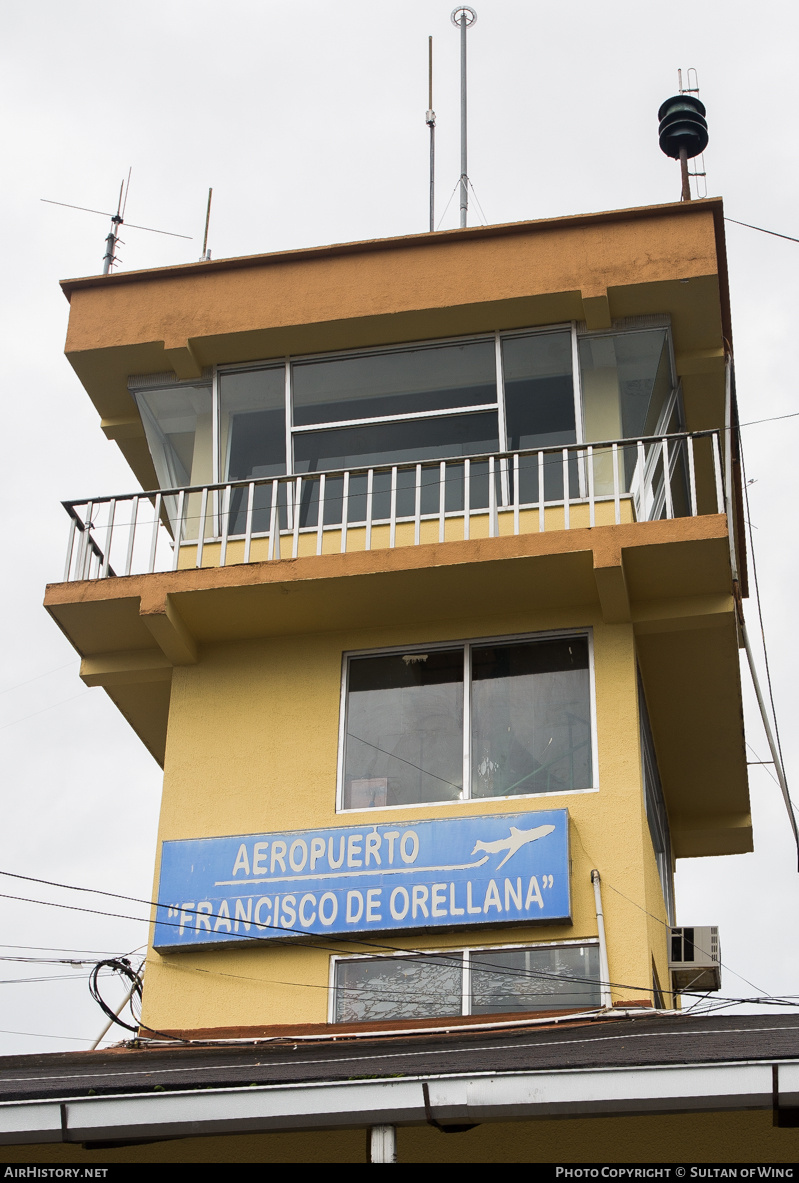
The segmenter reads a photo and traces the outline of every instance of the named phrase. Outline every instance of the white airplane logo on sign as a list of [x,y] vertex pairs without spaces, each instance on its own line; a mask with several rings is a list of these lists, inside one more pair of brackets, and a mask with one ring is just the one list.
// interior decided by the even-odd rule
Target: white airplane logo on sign
[[543,837],[554,831],[555,827],[551,825],[544,825],[531,830],[520,830],[514,826],[510,827],[510,837],[489,842],[478,840],[472,851],[472,855],[482,850],[489,854],[495,854],[505,850],[505,856],[495,869],[499,870],[522,846]]

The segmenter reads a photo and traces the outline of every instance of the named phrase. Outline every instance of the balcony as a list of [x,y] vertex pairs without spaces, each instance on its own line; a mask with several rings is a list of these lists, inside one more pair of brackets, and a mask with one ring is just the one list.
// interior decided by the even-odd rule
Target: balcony
[[226,482],[63,502],[71,521],[63,582],[70,582],[310,557],[589,528],[725,513],[720,431],[707,431],[516,451],[447,460],[346,469],[338,471]]
[[738,651],[726,506],[731,495],[719,429],[420,462],[237,481],[66,502],[71,527],[63,583],[49,585],[44,604],[82,657],[81,676],[89,686],[102,686],[158,761],[164,762],[172,678],[185,687],[195,677],[186,666],[214,670],[230,644],[243,643],[266,658],[273,640],[329,633],[342,637],[343,648],[361,645],[367,629],[398,640],[462,635],[462,621],[480,621],[499,632],[622,625],[632,630],[658,742],[675,758],[663,768],[678,856],[749,850],[751,839],[739,705]]

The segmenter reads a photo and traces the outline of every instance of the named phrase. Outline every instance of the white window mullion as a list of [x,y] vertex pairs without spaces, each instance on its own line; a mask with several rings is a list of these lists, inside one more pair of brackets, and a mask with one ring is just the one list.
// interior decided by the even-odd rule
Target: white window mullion
[[[502,454],[508,449],[507,430],[507,420],[505,399],[504,375],[501,334],[497,331],[495,339],[496,378],[498,410],[498,436],[499,450]],[[509,503],[508,476],[508,464],[507,459],[503,457],[500,461],[500,474],[501,504],[505,508]]]
[[292,389],[292,370],[290,357],[285,356],[285,412],[286,448],[286,475],[294,475],[293,440],[292,430],[293,422]]
[[466,949],[463,953],[462,986],[462,1014],[465,1016],[471,1015],[472,1011],[471,982],[471,971],[470,950]]
[[222,478],[220,474],[221,466],[220,441],[220,414],[218,368],[214,364],[212,372],[212,483],[216,484],[221,483]]
[[571,329],[572,362],[576,439],[577,443],[585,442],[582,393],[580,369],[579,347],[576,322],[572,322]]
[[[212,381],[211,385],[212,399],[212,475],[211,480],[212,484],[220,484],[221,478],[220,429],[221,420],[220,413],[218,371],[215,364],[212,369]],[[220,515],[220,496],[219,491],[214,491],[211,510],[213,524],[212,536],[222,536],[223,526]]]
[[[571,323],[572,368],[576,440],[578,444],[585,443],[582,390],[580,369],[579,348],[576,322]],[[584,454],[578,453],[578,470],[579,496],[584,499],[586,495],[587,478]],[[567,468],[564,472],[564,499],[567,500],[566,496],[569,477]]]

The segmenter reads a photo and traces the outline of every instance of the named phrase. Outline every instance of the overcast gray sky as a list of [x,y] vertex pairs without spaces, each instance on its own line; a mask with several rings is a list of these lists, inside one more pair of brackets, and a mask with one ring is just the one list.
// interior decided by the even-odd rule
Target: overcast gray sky
[[[136,485],[62,354],[68,308],[56,281],[100,271],[108,224],[103,218],[42,203],[42,197],[110,211],[130,164],[134,168],[127,213],[130,221],[194,236],[193,242],[125,229],[121,254],[125,269],[192,261],[200,254],[208,186],[215,188],[209,242],[216,258],[427,229],[427,36],[434,35],[440,215],[458,179],[458,34],[450,22],[451,0],[342,0],[336,5],[318,0],[142,0],[110,6],[94,0],[4,4],[0,77],[7,114],[0,134],[7,175],[2,198],[4,438],[2,474],[5,507],[0,729],[3,794],[0,870],[142,897],[150,894],[161,773],[100,689],[83,688],[75,654],[41,607],[45,583],[61,579],[67,531],[61,498],[129,491]],[[520,0],[475,0],[479,20],[469,35],[470,174],[487,221],[501,222],[670,201],[680,197],[678,168],[658,151],[656,109],[676,88],[677,67],[696,67],[709,119],[708,193],[725,197],[727,215],[797,237],[797,7],[777,0],[645,4],[623,0],[546,5]],[[799,797],[794,591],[799,573],[790,477],[799,447],[799,418],[773,419],[799,410],[793,373],[798,245],[728,224],[733,319],[741,419],[769,421],[743,429],[757,560],[788,774]],[[678,921],[721,928],[724,996],[799,993],[799,954],[795,937],[799,879],[785,809],[766,767],[751,769],[755,854],[678,863]],[[102,1027],[102,1014],[88,996],[85,968],[0,961],[0,1054],[86,1047]],[[0,956],[75,957],[75,951],[125,953],[146,941],[142,922],[0,899]],[[0,892],[129,915],[144,914],[126,903],[0,876]],[[768,756],[752,693],[746,692],[747,733],[757,760]],[[455,199],[441,225],[458,225]],[[20,977],[55,979],[16,985]]]

